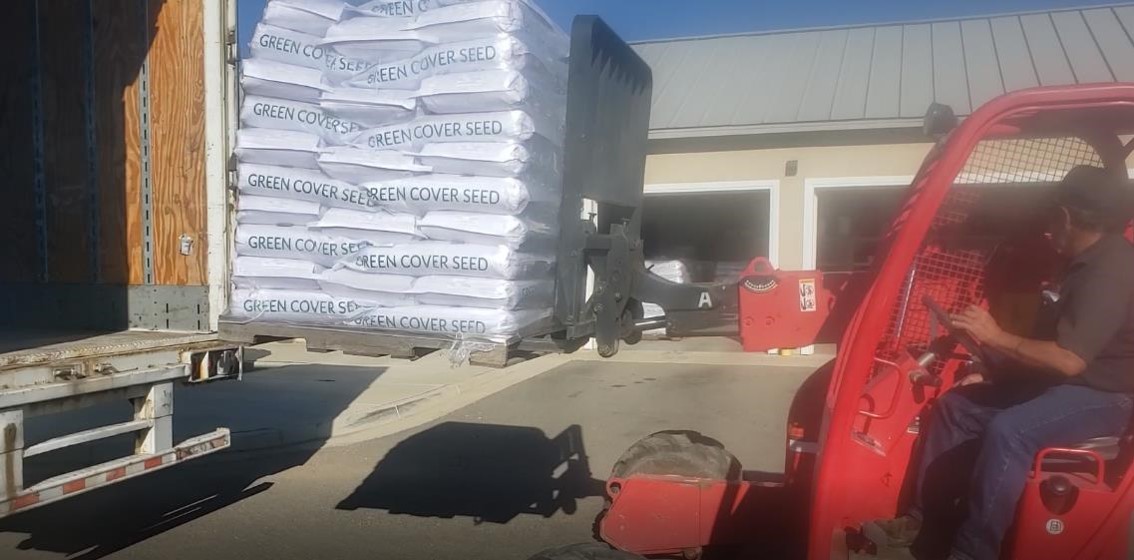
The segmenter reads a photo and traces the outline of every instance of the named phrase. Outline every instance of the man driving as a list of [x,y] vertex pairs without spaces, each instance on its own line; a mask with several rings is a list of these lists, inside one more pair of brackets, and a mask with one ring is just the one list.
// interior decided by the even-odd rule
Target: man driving
[[[1013,519],[1036,453],[1047,447],[1073,446],[1091,438],[1122,435],[1129,427],[1134,404],[1134,247],[1120,234],[1130,215],[1129,194],[1124,180],[1100,168],[1083,166],[1073,169],[1058,186],[1047,226],[1047,238],[1067,263],[1059,288],[1048,292],[1031,339],[1007,333],[985,309],[974,306],[951,318],[954,327],[967,333],[991,355],[1010,365],[990,368],[989,378],[971,374],[938,400],[931,410],[917,470],[912,507],[907,516],[879,524],[892,545],[922,548],[924,539],[916,538],[924,525],[930,534],[936,523],[950,523],[951,544],[930,546],[949,548],[950,560],[994,560],[1000,557],[1001,545]],[[945,489],[949,482],[965,484],[965,488]]]

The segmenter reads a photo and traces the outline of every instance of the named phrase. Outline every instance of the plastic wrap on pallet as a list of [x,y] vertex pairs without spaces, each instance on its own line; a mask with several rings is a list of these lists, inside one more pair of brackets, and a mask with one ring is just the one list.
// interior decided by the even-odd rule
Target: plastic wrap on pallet
[[422,335],[455,341],[453,355],[499,348],[524,336],[546,333],[553,323],[555,243],[562,178],[567,39],[530,0],[349,0],[346,8],[336,0],[271,0],[254,35],[242,79],[244,94],[237,150],[238,224],[235,236],[232,316],[243,321],[260,321]]
[[419,304],[511,310],[550,308],[554,302],[554,282],[549,278],[516,281],[495,279],[445,276],[428,276],[415,279],[413,289]]
[[238,199],[237,210],[237,220],[238,224],[255,225],[305,226],[320,220],[322,208],[318,203],[300,200],[257,196],[243,196]]
[[537,136],[525,141],[440,143],[424,145],[415,152],[421,164],[429,167],[436,173],[454,175],[468,175],[488,177],[523,178],[534,178],[545,181],[559,178],[562,172],[560,149],[547,140]]
[[389,211],[410,213],[421,215],[435,211],[460,211],[484,214],[519,215],[532,203],[554,204],[559,198],[558,185],[550,185],[545,181],[508,178],[428,174],[419,176],[384,182],[367,183],[360,185],[368,191],[374,204]]
[[296,260],[238,256],[233,261],[232,273],[234,286],[239,289],[249,290],[268,289],[297,290],[318,290],[321,276],[325,268],[307,261]]
[[336,297],[319,291],[310,290],[233,289],[228,316],[236,320],[290,322],[301,324],[326,325],[340,325],[349,323],[380,307],[378,303],[361,299]]
[[416,301],[413,291],[414,278],[409,276],[370,274],[343,268],[325,270],[320,276],[318,284],[324,292],[338,297],[353,298],[379,302],[385,307],[413,305]]
[[526,0],[487,0],[478,2],[460,3],[419,14],[405,25],[404,30],[417,31],[437,44],[470,40],[504,34],[519,37],[526,43],[544,46],[553,57],[561,59],[568,56],[569,42],[565,34],[555,26],[539,8]]
[[337,51],[331,46],[324,46],[324,80],[332,86],[341,86],[348,80],[368,70],[377,63],[364,59],[347,56]]
[[522,253],[503,246],[492,246],[425,241],[391,246],[375,246],[362,248],[359,252],[340,261],[340,266],[362,272],[416,276],[443,275],[506,279],[528,279],[548,277],[553,269],[553,256]]
[[530,330],[550,321],[553,313],[550,309],[512,310],[422,305],[417,306],[374,309],[365,312],[347,321],[350,325],[367,329],[427,334],[448,337],[466,337],[476,339],[508,341],[525,331]]
[[325,36],[319,43],[324,48],[329,47],[341,55],[373,64],[387,63],[408,58],[419,53],[431,45],[429,38],[406,30],[408,20],[400,18],[381,18],[359,17],[345,20],[329,28]]
[[565,88],[567,67],[564,61],[542,48],[530,46],[513,35],[495,35],[465,41],[435,45],[405,59],[371,65],[367,70],[347,77],[342,83],[350,86],[373,89],[413,90],[419,88],[425,79],[450,74],[500,70],[523,71],[535,76],[542,76],[556,86],[551,89],[561,89]]
[[348,6],[348,11],[359,14],[372,17],[380,17],[397,18],[414,17],[421,13],[456,3],[474,0],[369,0],[363,2],[359,2],[355,5]]
[[540,117],[521,110],[502,112],[428,116],[421,117],[407,123],[364,130],[355,136],[352,145],[361,149],[380,150],[397,150],[412,152],[429,143],[525,141],[537,136],[542,137],[557,145],[562,144],[564,122]]
[[310,103],[318,103],[324,92],[331,88],[323,82],[323,74],[320,70],[264,59],[252,58],[242,62],[241,85],[245,94],[261,97],[277,98]]
[[305,260],[324,266],[332,266],[341,260],[349,258],[369,246],[369,242],[337,236],[330,236],[301,227],[253,225],[238,225],[235,236],[236,254],[244,256]]
[[237,171],[237,187],[242,196],[286,198],[310,202],[329,207],[363,211],[376,209],[378,205],[367,189],[342,181],[330,178],[319,170],[302,169],[254,164],[240,164]]
[[319,135],[325,141],[332,144],[340,144],[362,131],[363,127],[355,123],[325,113],[318,104],[301,102],[284,99],[253,96],[245,96],[240,114],[241,124],[248,127],[288,130]]
[[559,122],[565,119],[566,95],[546,81],[514,70],[499,70],[442,75],[425,79],[416,93],[427,111],[433,114],[449,114],[491,112],[498,112],[520,109],[539,115],[547,122]]
[[322,149],[322,139],[317,135],[301,132],[254,128],[242,128],[236,132],[236,145],[234,151],[239,162],[243,164],[255,164],[273,166],[284,166],[292,168],[318,169],[318,159]]
[[391,180],[409,177],[417,173],[425,173],[431,171],[431,167],[419,165],[413,157],[394,151],[378,151],[366,150],[348,146],[337,146],[324,149],[318,159],[319,167],[330,177],[354,184],[362,184],[370,182]]
[[358,124],[365,127],[376,127],[392,123],[411,121],[416,116],[417,100],[410,93],[345,87],[339,87],[323,93],[319,103],[326,113]]
[[328,209],[318,221],[309,225],[310,229],[332,236],[363,240],[375,245],[385,245],[415,241],[423,239],[417,228],[417,218],[409,214],[395,214],[382,211],[370,212],[336,209]]
[[265,7],[262,17],[261,22],[277,27],[312,35],[322,37],[331,26],[343,19],[348,5],[340,0],[270,0]]
[[432,240],[456,242],[491,246],[496,245],[503,246],[516,251],[553,254],[557,241],[558,228],[553,219],[549,219],[550,211],[535,213],[529,212],[527,216],[518,216],[449,211],[437,211],[428,213],[417,221],[419,231],[426,237]]

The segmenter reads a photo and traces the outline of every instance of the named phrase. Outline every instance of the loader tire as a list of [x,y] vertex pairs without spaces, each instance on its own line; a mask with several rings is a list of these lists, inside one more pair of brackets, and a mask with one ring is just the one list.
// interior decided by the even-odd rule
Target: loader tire
[[529,560],[644,560],[643,557],[614,549],[602,543],[588,543],[567,546],[543,551],[529,558]]
[[662,431],[649,436],[632,445],[617,461],[612,470],[612,478],[625,478],[637,474],[660,475],[676,475],[702,479],[736,481],[741,479],[741,466],[738,460],[718,441],[694,431]]
[[[655,475],[673,475],[710,480],[740,481],[742,474],[741,464],[720,442],[694,431],[662,431],[641,439],[626,450],[613,467],[611,477],[624,479],[636,474]],[[602,524],[612,504],[610,498],[606,497],[603,508],[592,524],[592,537],[602,542]]]

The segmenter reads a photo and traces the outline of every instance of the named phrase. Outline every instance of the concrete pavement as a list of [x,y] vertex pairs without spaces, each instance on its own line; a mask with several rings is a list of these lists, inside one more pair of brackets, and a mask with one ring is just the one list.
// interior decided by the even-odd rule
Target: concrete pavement
[[[523,559],[544,548],[590,539],[592,518],[601,507],[601,482],[621,452],[640,437],[661,429],[692,428],[721,440],[749,469],[779,471],[783,461],[784,418],[792,396],[811,368],[641,362],[621,359],[617,363],[576,360],[511,386],[441,418],[385,438],[323,448],[297,447],[219,455],[0,522],[0,559],[31,560],[63,557],[170,560],[232,557],[275,560],[364,559],[420,560]],[[328,415],[358,389],[363,393],[376,379],[347,386],[319,381],[323,374],[292,370],[306,379],[293,385],[309,399],[326,398]],[[195,415],[193,399],[182,398],[179,411]],[[580,452],[564,463],[559,456],[564,450]],[[261,374],[274,376],[274,367]],[[284,398],[281,407],[294,406]]]
[[[256,361],[256,367],[239,383],[225,382],[181,391],[177,396],[179,403],[187,403],[192,413],[178,420],[192,426],[203,426],[211,422],[229,426],[233,431],[233,447],[245,451],[317,441],[329,445],[339,445],[384,436],[426,422],[561,365],[571,358],[556,355],[543,357],[503,369],[466,365],[454,367],[443,353],[435,353],[415,361],[345,355],[340,353],[309,353],[301,343],[283,342],[257,347],[258,353],[265,354]],[[279,414],[281,403],[287,403],[287,413]]]
[[[574,361],[605,361],[614,363],[817,368],[831,359],[827,354],[785,357],[740,352],[735,343],[721,339],[690,339],[685,341],[649,343],[628,347],[612,359],[602,360],[592,351],[582,350],[574,354],[545,356],[502,369],[467,365],[453,367],[443,353],[432,354],[416,361],[308,352],[301,342],[280,342],[257,347],[256,369],[241,383],[220,382],[214,385],[179,391],[178,404],[186,403],[189,413],[179,418],[185,437],[225,425],[234,431],[233,447],[245,451],[312,442],[335,446],[382,437],[429,422],[507,388]],[[187,409],[179,406],[179,415]],[[287,414],[278,413],[283,406]]]

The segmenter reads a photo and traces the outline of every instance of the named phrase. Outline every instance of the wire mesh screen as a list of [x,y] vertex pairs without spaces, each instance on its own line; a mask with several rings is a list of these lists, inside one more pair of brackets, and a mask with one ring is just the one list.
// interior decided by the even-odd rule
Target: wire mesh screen
[[919,354],[943,329],[922,302],[927,295],[950,313],[958,312],[967,306],[984,300],[987,272],[1000,244],[1004,241],[1004,231],[984,227],[975,219],[983,206],[994,204],[1005,205],[1004,191],[1057,183],[1070,169],[1078,165],[1103,165],[1094,148],[1078,138],[986,140],[977,145],[938,211],[927,236],[907,275],[890,316],[890,321],[877,353],[880,358],[893,359],[903,352]]

